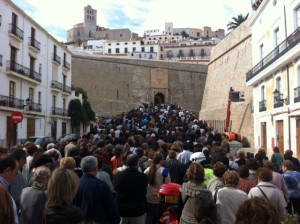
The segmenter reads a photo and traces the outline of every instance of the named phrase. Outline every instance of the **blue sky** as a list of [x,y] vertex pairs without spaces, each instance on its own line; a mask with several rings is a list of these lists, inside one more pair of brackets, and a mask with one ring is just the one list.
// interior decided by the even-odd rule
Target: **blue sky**
[[43,27],[52,35],[60,41],[66,41],[67,34],[67,30],[71,29],[74,25],[83,21],[83,8],[88,5],[97,10],[97,24],[111,29],[120,28],[128,28],[132,31],[143,35],[144,30],[158,29],[163,32],[165,22],[173,22],[173,28],[201,28],[204,26],[210,26],[213,30],[224,29],[227,31],[226,26],[231,19],[239,14],[245,15],[249,12],[252,13],[250,0],[211,0],[209,1],[197,0],[113,0],[11,0],[18,6]]

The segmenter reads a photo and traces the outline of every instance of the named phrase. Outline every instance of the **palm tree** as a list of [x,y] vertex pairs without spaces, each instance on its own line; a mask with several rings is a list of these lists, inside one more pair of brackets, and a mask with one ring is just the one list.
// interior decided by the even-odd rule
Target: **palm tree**
[[248,18],[249,12],[245,17],[241,14],[240,14],[236,17],[232,17],[232,20],[234,21],[229,22],[227,25],[228,32],[229,31],[234,30],[236,28]]

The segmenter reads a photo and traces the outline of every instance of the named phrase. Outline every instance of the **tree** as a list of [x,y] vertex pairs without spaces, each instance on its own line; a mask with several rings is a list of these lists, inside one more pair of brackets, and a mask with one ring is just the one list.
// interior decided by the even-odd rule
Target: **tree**
[[71,123],[73,127],[76,127],[80,125],[80,123],[84,121],[85,120],[83,108],[79,99],[74,99],[69,102],[68,113],[68,114],[71,118]]
[[248,18],[249,12],[245,17],[241,14],[240,14],[236,17],[232,17],[232,20],[234,21],[229,22],[227,25],[228,32],[229,31],[231,31],[235,29]]

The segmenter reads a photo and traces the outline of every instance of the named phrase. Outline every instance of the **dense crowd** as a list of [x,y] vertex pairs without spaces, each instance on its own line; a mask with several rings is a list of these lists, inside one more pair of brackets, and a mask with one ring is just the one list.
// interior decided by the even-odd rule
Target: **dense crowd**
[[[254,158],[246,156],[242,148],[233,155],[230,151],[230,143],[225,133],[218,133],[207,123],[197,119],[195,115],[175,105],[144,105],[98,124],[80,138],[63,139],[55,144],[49,144],[43,149],[30,142],[10,148],[0,147],[0,223],[42,224],[77,223],[123,224],[192,223],[198,224],[219,223],[225,224],[264,223],[276,224],[286,219],[298,218],[296,214],[300,214],[300,161],[294,157],[291,150],[286,150],[282,156],[278,147],[274,147],[270,160],[266,155],[265,149],[259,149]],[[178,183],[180,194],[176,206],[161,202],[158,192],[161,186],[169,183]],[[171,208],[175,208],[175,213]]]

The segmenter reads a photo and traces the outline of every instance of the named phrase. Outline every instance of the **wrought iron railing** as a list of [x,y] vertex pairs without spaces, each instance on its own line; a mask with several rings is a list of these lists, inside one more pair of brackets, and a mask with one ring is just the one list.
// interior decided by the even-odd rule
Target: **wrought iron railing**
[[63,116],[64,114],[64,110],[62,108],[52,107],[51,108],[51,113],[52,115],[56,115]]
[[58,90],[62,90],[63,86],[63,84],[55,80],[52,80],[51,83],[51,88],[58,89]]
[[29,111],[41,112],[42,111],[41,106],[42,108],[42,105],[37,103],[31,102],[29,106],[28,107]]
[[16,24],[9,24],[9,33],[13,34],[14,35],[20,39],[23,40],[24,36],[24,31],[17,27]]
[[70,70],[70,63],[68,63],[68,62],[64,60],[63,62],[63,66],[67,69]]
[[70,89],[72,88],[66,85],[63,85],[63,91],[71,94],[72,90]]
[[23,109],[24,107],[24,100],[8,96],[0,95],[0,106],[4,106],[16,108]]
[[300,102],[300,87],[296,87],[295,89],[294,87],[294,103]]
[[68,116],[68,110],[64,109],[63,110],[63,116]]
[[259,102],[259,112],[266,111],[266,100],[263,100]]
[[300,27],[299,27],[290,35],[272,51],[264,58],[249,71],[247,72],[246,77],[246,81],[248,81],[255,77],[258,74],[263,70],[270,65],[279,58],[295,46],[300,42]]
[[56,63],[61,64],[61,57],[57,56],[59,55],[53,54],[53,61],[58,62]]
[[32,37],[29,37],[29,46],[31,46],[39,51],[40,51],[40,42],[39,42]]
[[13,71],[26,77],[30,78],[39,82],[41,82],[41,74],[37,72],[13,61],[7,61],[7,71]]

